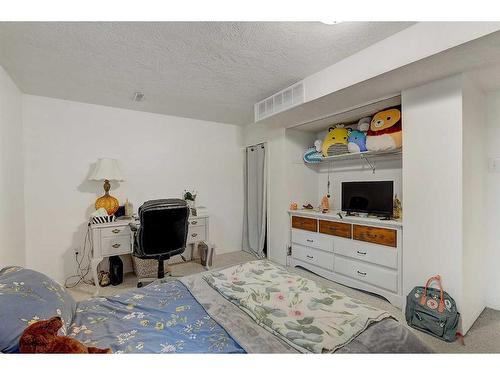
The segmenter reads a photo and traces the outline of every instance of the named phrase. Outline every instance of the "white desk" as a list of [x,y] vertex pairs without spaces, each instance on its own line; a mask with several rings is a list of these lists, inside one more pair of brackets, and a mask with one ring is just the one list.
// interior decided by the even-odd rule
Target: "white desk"
[[[95,295],[98,295],[100,287],[98,280],[98,267],[100,263],[104,258],[117,255],[131,255],[133,250],[133,233],[128,225],[133,220],[118,220],[112,223],[96,224],[91,224],[91,235],[92,253],[91,266],[93,278],[96,288]],[[190,245],[189,252],[187,246],[185,252],[182,254],[186,260],[193,260],[198,247],[198,243],[202,241],[209,242],[209,215],[201,215],[199,216],[190,216],[187,239],[187,245]],[[179,254],[171,258],[173,263],[183,261]]]

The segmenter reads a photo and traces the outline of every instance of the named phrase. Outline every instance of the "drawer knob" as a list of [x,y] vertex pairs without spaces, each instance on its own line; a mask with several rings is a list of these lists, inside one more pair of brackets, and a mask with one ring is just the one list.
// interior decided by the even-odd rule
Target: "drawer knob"
[[366,276],[366,272],[362,272],[358,270],[357,269],[357,274],[361,276]]
[[112,247],[114,248],[118,248],[122,245],[117,243],[115,244],[113,244]]
[[197,221],[192,221],[191,223],[192,225],[196,225],[197,223]]
[[113,231],[111,232],[116,234],[120,232],[120,230],[119,229],[118,229],[111,230]]
[[311,259],[315,258],[314,257],[310,255],[306,255],[307,258]]
[[313,240],[309,239],[308,239],[306,241],[311,243],[315,242]]
[[197,235],[197,233],[192,233],[191,235],[192,237],[196,237]]
[[364,252],[358,251],[356,252],[360,255],[365,255],[368,253]]

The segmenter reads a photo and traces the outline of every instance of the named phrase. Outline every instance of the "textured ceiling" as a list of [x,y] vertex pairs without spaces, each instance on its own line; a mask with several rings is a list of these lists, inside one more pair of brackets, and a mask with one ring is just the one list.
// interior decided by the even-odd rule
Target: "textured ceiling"
[[[241,23],[209,22],[117,23],[113,22],[83,23],[70,22],[38,23],[14,23],[0,22],[0,62],[24,93],[171,115],[238,124],[253,123],[253,104],[279,90],[411,25],[411,23],[365,22],[325,25],[321,23],[289,22],[245,22]],[[140,103],[131,101],[134,91],[144,91],[146,101]]]

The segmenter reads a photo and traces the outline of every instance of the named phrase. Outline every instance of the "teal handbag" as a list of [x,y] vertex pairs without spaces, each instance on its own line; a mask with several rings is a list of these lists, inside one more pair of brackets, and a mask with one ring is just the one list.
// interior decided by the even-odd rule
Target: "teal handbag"
[[[427,333],[437,338],[450,342],[455,341],[457,337],[462,335],[457,332],[460,316],[455,301],[447,293],[443,291],[441,283],[441,277],[437,275],[428,279],[425,287],[416,287],[408,294],[405,314],[408,325],[416,329]],[[438,283],[439,289],[429,287],[434,280]]]

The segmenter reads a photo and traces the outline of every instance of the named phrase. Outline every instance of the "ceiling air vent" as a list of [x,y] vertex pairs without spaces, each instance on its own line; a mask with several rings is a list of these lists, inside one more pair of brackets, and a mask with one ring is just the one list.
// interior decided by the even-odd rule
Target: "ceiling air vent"
[[270,116],[278,113],[303,103],[305,99],[305,94],[304,83],[301,81],[259,102],[254,105],[255,119],[255,123]]

